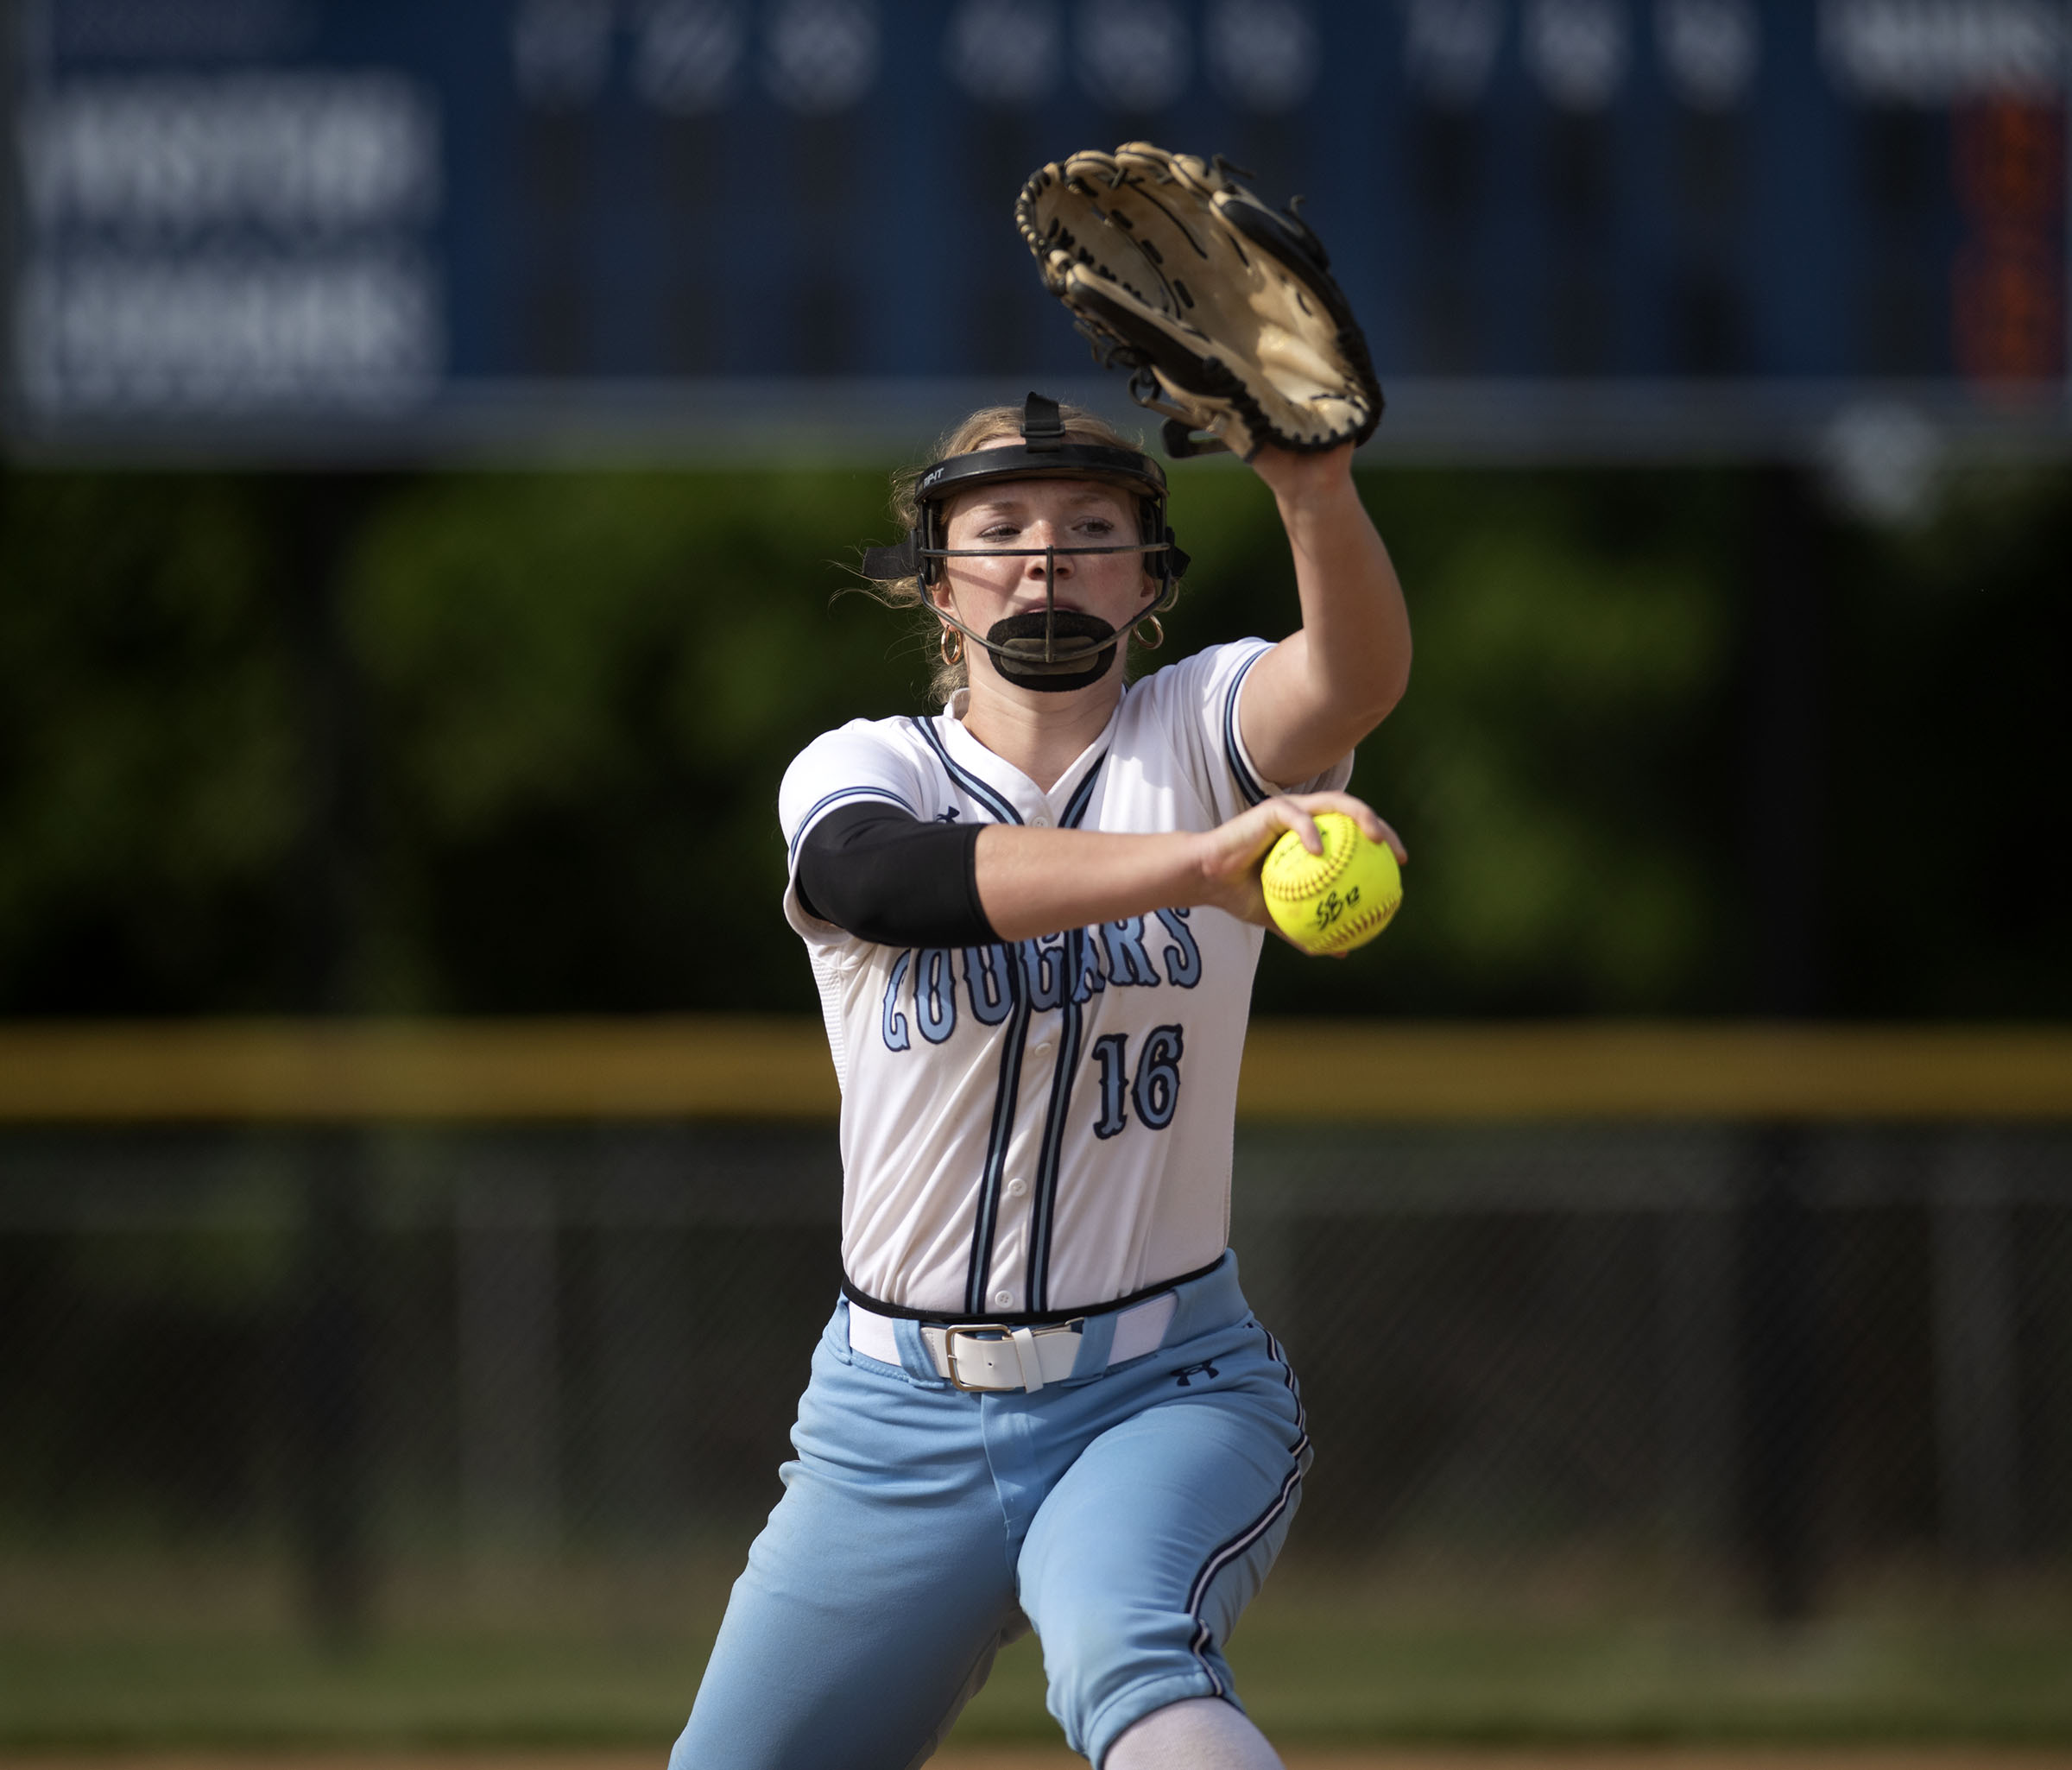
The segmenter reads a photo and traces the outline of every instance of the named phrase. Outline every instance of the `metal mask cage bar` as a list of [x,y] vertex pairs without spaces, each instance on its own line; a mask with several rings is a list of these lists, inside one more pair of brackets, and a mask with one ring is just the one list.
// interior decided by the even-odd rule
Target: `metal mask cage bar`
[[[923,558],[976,557],[1045,558],[1045,626],[1041,663],[1064,665],[1090,660],[1115,646],[1120,635],[1113,629],[1104,637],[1073,636],[1059,641],[1055,631],[1055,560],[1058,555],[1136,553],[1179,551],[1168,541],[1077,547],[950,549],[921,549]],[[1025,645],[1004,644],[971,627],[951,610],[931,606],[937,617],[995,655],[1029,662]],[[1168,578],[1168,587],[1130,624],[1169,608],[1178,584]]]
[[[963,557],[1069,557],[1130,553],[1160,555],[1159,578],[1165,586],[1155,607],[1159,612],[1169,607],[1191,559],[1160,523],[1164,537],[1115,545],[1033,548],[953,548],[926,544],[922,528],[915,528],[899,545],[866,548],[862,566],[863,575],[877,582],[894,582],[917,576],[927,585],[939,581],[941,573],[926,570],[926,562]],[[927,525],[932,538],[939,538],[939,522]]]

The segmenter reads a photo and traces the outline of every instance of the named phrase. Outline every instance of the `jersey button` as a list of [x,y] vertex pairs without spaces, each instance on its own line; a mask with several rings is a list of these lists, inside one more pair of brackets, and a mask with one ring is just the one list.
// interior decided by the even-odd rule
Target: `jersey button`
[[1032,827],[1046,828],[1051,826],[1052,820],[1048,814],[1044,812],[1037,812],[1031,817],[1029,821]]
[[1014,1299],[1013,1292],[1005,1289],[995,1292],[994,1300],[996,1305],[1004,1308],[1011,1306]]
[[1024,1196],[1027,1190],[1026,1182],[1019,1178],[1009,1181],[1006,1189],[1010,1197],[1019,1198]]

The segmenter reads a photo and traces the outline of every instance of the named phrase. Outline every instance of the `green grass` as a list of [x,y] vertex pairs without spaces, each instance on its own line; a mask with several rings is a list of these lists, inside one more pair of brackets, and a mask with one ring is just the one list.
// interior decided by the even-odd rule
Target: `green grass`
[[[1274,1737],[1292,1742],[1952,1741],[2072,1744],[2072,1611],[2060,1593],[1942,1596],[1926,1589],[1844,1595],[1827,1619],[1779,1634],[1709,1599],[1673,1612],[1596,1591],[1499,1595],[1409,1585],[1381,1576],[1306,1577],[1279,1578],[1248,1617],[1231,1651],[1248,1706]],[[34,1580],[0,1604],[0,1749],[193,1746],[663,1746],[675,1734],[695,1689],[725,1588],[714,1565],[692,1561],[599,1571],[541,1593],[426,1579],[415,1594],[387,1595],[390,1626],[360,1652],[325,1653],[297,1636],[276,1583],[191,1581],[185,1607],[166,1604],[179,1580],[131,1593],[139,1606],[125,1613],[114,1591],[79,1580],[35,1614]],[[1011,1647],[957,1729],[966,1740],[1052,1739],[1036,1643]]]
[[704,1658],[703,1644],[503,1640],[396,1640],[353,1656],[329,1656],[285,1640],[195,1640],[60,1645],[0,1642],[0,1746],[90,1748],[179,1746],[665,1745],[680,1726]]
[[[1232,1645],[1231,1657],[1248,1708],[1275,1740],[1313,1742],[1405,1741],[1464,1743],[1962,1742],[2072,1744],[2072,1620],[2053,1628],[1859,1617],[1811,1626],[1781,1637],[1761,1627],[1630,1621],[1421,1624],[1413,1619],[1378,1620],[1363,1609],[1262,1598]],[[1043,1702],[1039,1655],[1026,1642],[1007,1655],[961,1723],[960,1737],[1025,1737]]]
[[1235,1659],[1256,1716],[1274,1736],[1475,1742],[1985,1740],[2061,1742],[2072,1739],[2072,1630],[2043,1640],[1842,1621],[1779,1640],[1762,1629],[1609,1625],[1559,1629],[1379,1628],[1309,1614],[1263,1616],[1240,1637]]

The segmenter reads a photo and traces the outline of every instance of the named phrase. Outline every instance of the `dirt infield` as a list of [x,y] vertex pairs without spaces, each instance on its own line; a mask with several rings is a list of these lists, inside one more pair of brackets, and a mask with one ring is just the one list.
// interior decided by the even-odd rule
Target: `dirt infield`
[[[1555,1751],[1437,1749],[1427,1748],[1289,1750],[1286,1770],[2072,1770],[2072,1750],[1949,1746],[1930,1748],[1579,1748]],[[628,1753],[270,1753],[84,1754],[8,1758],[8,1770],[663,1770],[658,1754]],[[1059,1747],[953,1749],[931,1761],[931,1770],[1085,1770],[1085,1761]]]

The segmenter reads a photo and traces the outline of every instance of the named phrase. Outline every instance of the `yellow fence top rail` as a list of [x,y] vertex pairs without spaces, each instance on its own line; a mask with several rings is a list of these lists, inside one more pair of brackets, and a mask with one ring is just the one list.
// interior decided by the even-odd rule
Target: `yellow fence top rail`
[[[811,1019],[715,1015],[692,1018],[596,1021],[187,1022],[0,1026],[0,1123],[534,1122],[669,1118],[831,1118],[839,1098],[820,1023]],[[1384,1122],[1635,1118],[1776,1121],[2072,1120],[2072,1028],[1605,1022],[1462,1024],[1271,1020],[1253,1024],[1240,1090],[1240,1116],[1260,1122]]]

